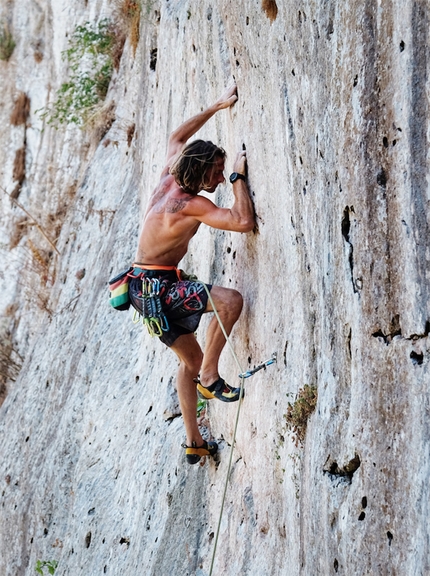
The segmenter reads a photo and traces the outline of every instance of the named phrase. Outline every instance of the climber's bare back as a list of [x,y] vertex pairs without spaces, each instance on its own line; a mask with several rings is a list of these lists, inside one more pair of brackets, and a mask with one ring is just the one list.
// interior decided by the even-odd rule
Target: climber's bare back
[[[219,208],[207,198],[184,192],[169,172],[169,165],[163,171],[158,185],[152,193],[146,213],[139,241],[135,262],[141,264],[171,266],[177,266],[179,262],[187,252],[189,242],[203,222],[213,227],[228,230],[236,230],[236,222],[230,209]],[[207,185],[205,191],[211,193],[215,191],[219,184],[224,182],[224,159],[217,159],[209,172]]]
[[160,182],[151,196],[140,237],[135,261],[142,264],[176,266],[187,252],[189,242],[201,223],[194,218],[184,214],[184,208],[194,197],[184,192],[169,173],[166,167],[161,177]]

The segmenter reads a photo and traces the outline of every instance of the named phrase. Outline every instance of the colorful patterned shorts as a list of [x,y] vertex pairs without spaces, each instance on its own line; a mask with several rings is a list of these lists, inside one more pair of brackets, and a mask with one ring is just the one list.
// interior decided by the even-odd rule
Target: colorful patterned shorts
[[[179,280],[176,270],[149,270],[134,268],[133,273],[142,273],[148,278],[157,278],[160,283],[159,295],[162,306],[162,310],[168,321],[169,329],[163,333],[160,339],[165,345],[170,347],[180,335],[194,333],[198,326],[202,315],[206,309],[208,296],[202,282],[187,280]],[[140,277],[131,277],[129,284],[129,295],[132,306],[142,315],[142,281]],[[213,286],[207,285],[209,292]]]

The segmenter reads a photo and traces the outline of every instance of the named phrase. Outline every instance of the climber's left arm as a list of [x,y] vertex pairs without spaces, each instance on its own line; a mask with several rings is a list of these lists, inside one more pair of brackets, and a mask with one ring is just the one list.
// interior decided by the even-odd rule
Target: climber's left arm
[[188,139],[194,135],[217,111],[231,107],[237,100],[237,86],[233,83],[225,92],[214,104],[202,112],[194,116],[185,122],[170,134],[168,143],[167,156],[167,165],[172,164],[172,160],[181,152]]

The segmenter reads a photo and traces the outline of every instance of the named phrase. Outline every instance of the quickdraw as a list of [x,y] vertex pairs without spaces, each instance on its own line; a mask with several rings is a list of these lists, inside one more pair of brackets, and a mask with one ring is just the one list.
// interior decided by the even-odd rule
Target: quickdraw
[[159,296],[160,292],[160,282],[158,278],[150,278],[142,277],[142,296],[140,297],[142,301],[142,314],[136,311],[135,311],[132,322],[137,323],[141,320],[146,327],[151,337],[157,336],[160,337],[164,332],[169,330],[168,320],[162,310],[162,304]]
[[240,374],[239,373],[239,378],[248,378],[253,375],[257,372],[262,369],[266,369],[266,367],[276,362],[277,360],[277,354],[278,353],[274,352],[271,358],[265,361],[252,369],[247,371]]

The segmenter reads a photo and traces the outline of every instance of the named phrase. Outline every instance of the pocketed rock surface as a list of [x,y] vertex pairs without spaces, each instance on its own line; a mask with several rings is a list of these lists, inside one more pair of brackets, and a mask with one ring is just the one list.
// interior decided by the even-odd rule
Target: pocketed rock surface
[[[38,561],[58,561],[56,576],[209,575],[237,408],[212,401],[206,415],[207,432],[220,442],[219,459],[188,467],[180,444],[185,438],[174,386],[177,363],[173,354],[131,322],[132,313],[112,311],[107,300],[107,280],[132,262],[146,202],[163,166],[168,134],[184,120],[214,102],[234,76],[240,93],[237,105],[211,119],[197,136],[215,141],[228,151],[227,174],[244,143],[249,163],[249,184],[259,224],[256,233],[242,234],[200,228],[181,267],[207,281],[242,291],[246,305],[231,337],[244,371],[277,353],[277,363],[247,379],[213,569],[213,575],[279,576],[344,574],[417,575],[429,574],[429,389],[430,385],[429,222],[429,4],[423,0],[291,2],[250,2],[171,0],[142,1],[140,36],[135,55],[129,34],[105,99],[116,117],[98,114],[99,128],[48,127],[37,114],[68,76],[61,54],[77,24],[118,16],[122,2],[11,1],[0,6],[0,20],[7,22],[17,44],[9,61],[0,61],[0,184],[16,201],[1,192],[0,267],[2,354],[11,335],[14,349],[1,364],[3,381],[13,362],[22,370],[7,382],[0,414],[0,575],[31,576]],[[309,417],[304,446],[296,446],[283,415],[305,384],[318,387],[317,410]],[[31,100],[26,123],[11,124],[11,115],[20,92]],[[237,364],[226,348],[221,360],[221,374],[231,383],[239,382]],[[228,183],[215,194],[218,205],[229,206],[233,197]],[[207,318],[203,320],[198,336],[203,345]]]

